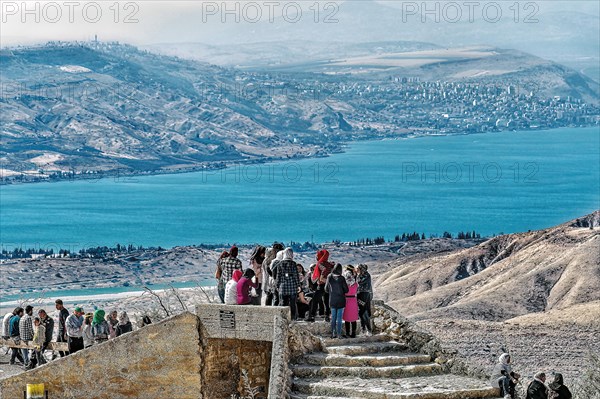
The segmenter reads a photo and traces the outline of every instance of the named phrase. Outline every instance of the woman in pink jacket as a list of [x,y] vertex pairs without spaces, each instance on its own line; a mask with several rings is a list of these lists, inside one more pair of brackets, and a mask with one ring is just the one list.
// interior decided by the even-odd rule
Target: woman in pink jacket
[[358,284],[356,280],[354,267],[351,265],[347,265],[344,273],[344,277],[348,286],[349,290],[346,294],[346,307],[344,308],[343,317],[345,324],[346,337],[352,338],[356,337],[357,320],[359,319],[358,311],[357,294]]

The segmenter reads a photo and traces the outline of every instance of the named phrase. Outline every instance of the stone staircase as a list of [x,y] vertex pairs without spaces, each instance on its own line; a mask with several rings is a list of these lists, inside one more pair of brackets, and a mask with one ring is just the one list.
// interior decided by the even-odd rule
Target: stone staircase
[[432,361],[429,355],[409,352],[404,343],[393,340],[388,336],[383,334],[368,337],[364,336],[339,340],[325,337],[330,336],[329,323],[317,322],[300,324],[320,338],[324,348],[324,352],[307,354],[298,359],[291,367],[293,374],[293,381],[291,399],[424,399],[472,399],[497,398],[499,393],[485,382],[477,379],[445,373],[442,366]]

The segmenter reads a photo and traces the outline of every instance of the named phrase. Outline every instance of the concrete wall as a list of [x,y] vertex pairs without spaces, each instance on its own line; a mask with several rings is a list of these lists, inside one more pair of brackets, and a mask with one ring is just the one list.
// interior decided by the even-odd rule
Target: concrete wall
[[0,399],[21,399],[27,383],[45,383],[50,398],[71,399],[91,398],[98,399],[126,399],[133,398],[156,399],[199,399],[201,387],[201,352],[198,317],[190,313],[184,313],[69,356],[55,361],[26,373],[0,380]]
[[[265,397],[279,399],[285,395],[288,376],[288,329],[290,321],[289,307],[236,306],[216,304],[197,305],[196,312],[201,322],[201,333],[203,340],[206,366],[203,373],[204,386],[203,391],[204,398],[225,398],[236,390],[248,397],[250,388],[259,390],[257,397]],[[242,378],[242,371],[248,372],[248,382]]]
[[156,399],[224,399],[236,394],[245,397],[252,396],[273,399],[281,399],[285,394],[289,377],[288,363],[289,353],[288,337],[290,320],[289,308],[282,307],[232,306],[211,304],[198,306],[196,315],[187,312],[58,360],[25,373],[0,380],[0,399],[21,399],[27,383],[45,383],[51,398],[64,399],[129,399],[133,398]]

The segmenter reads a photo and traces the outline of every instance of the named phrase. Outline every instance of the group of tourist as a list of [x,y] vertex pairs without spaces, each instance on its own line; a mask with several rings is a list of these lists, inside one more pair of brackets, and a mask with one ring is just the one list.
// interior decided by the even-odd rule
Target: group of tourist
[[[119,315],[115,309],[106,316],[104,310],[98,309],[91,313],[85,313],[81,307],[75,307],[71,314],[65,307],[62,300],[58,299],[55,302],[58,323],[56,341],[67,343],[68,351],[59,351],[58,354],[62,357],[93,345],[132,331],[132,325],[126,312]],[[39,309],[35,317],[33,306],[29,305],[24,308],[18,307],[3,317],[2,335],[3,339],[12,339],[14,343],[18,345],[22,342],[33,344],[34,349],[13,347],[9,364],[14,364],[18,361],[22,363],[26,369],[32,369],[47,362],[43,354],[52,340],[55,327],[55,320],[43,309]],[[152,322],[146,317],[143,322],[148,324]],[[58,357],[54,353],[53,358]]]
[[[526,399],[571,399],[572,395],[568,388],[564,385],[563,376],[559,373],[554,373],[554,379],[550,384],[546,385],[546,374],[543,372],[539,372],[534,377],[533,381],[528,385],[526,393]],[[511,358],[508,353],[503,353],[499,358],[492,372],[491,381],[492,386],[500,389],[500,393],[503,399],[515,399],[516,392],[515,388],[521,378],[518,373],[512,371]]]
[[269,248],[258,245],[253,249],[248,266],[245,270],[238,256],[238,249],[235,245],[228,251],[223,251],[217,262],[215,276],[218,282],[217,290],[221,302],[230,305],[289,306],[293,320],[305,320],[313,323],[317,314],[324,316],[324,320],[331,323],[332,338],[357,337],[357,323],[360,319],[361,330],[364,335],[371,335],[371,314],[372,284],[367,265],[361,264],[356,267],[349,265],[343,266],[330,261],[328,250],[322,249],[316,253],[315,262],[306,270],[303,265],[295,261],[292,248],[286,248],[280,243],[276,242]]

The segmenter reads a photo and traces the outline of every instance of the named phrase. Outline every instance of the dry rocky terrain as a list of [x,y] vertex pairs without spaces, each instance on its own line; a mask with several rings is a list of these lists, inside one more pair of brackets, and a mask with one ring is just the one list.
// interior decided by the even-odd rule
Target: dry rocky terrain
[[411,258],[394,260],[385,266],[391,269],[378,277],[375,287],[377,295],[459,352],[481,376],[487,374],[500,354],[506,350],[513,355],[515,369],[523,374],[527,381],[536,371],[563,372],[567,384],[578,390],[582,379],[596,366],[592,362],[600,346],[600,265],[600,210],[590,215],[549,229],[496,237],[474,247],[445,254],[427,254]]

